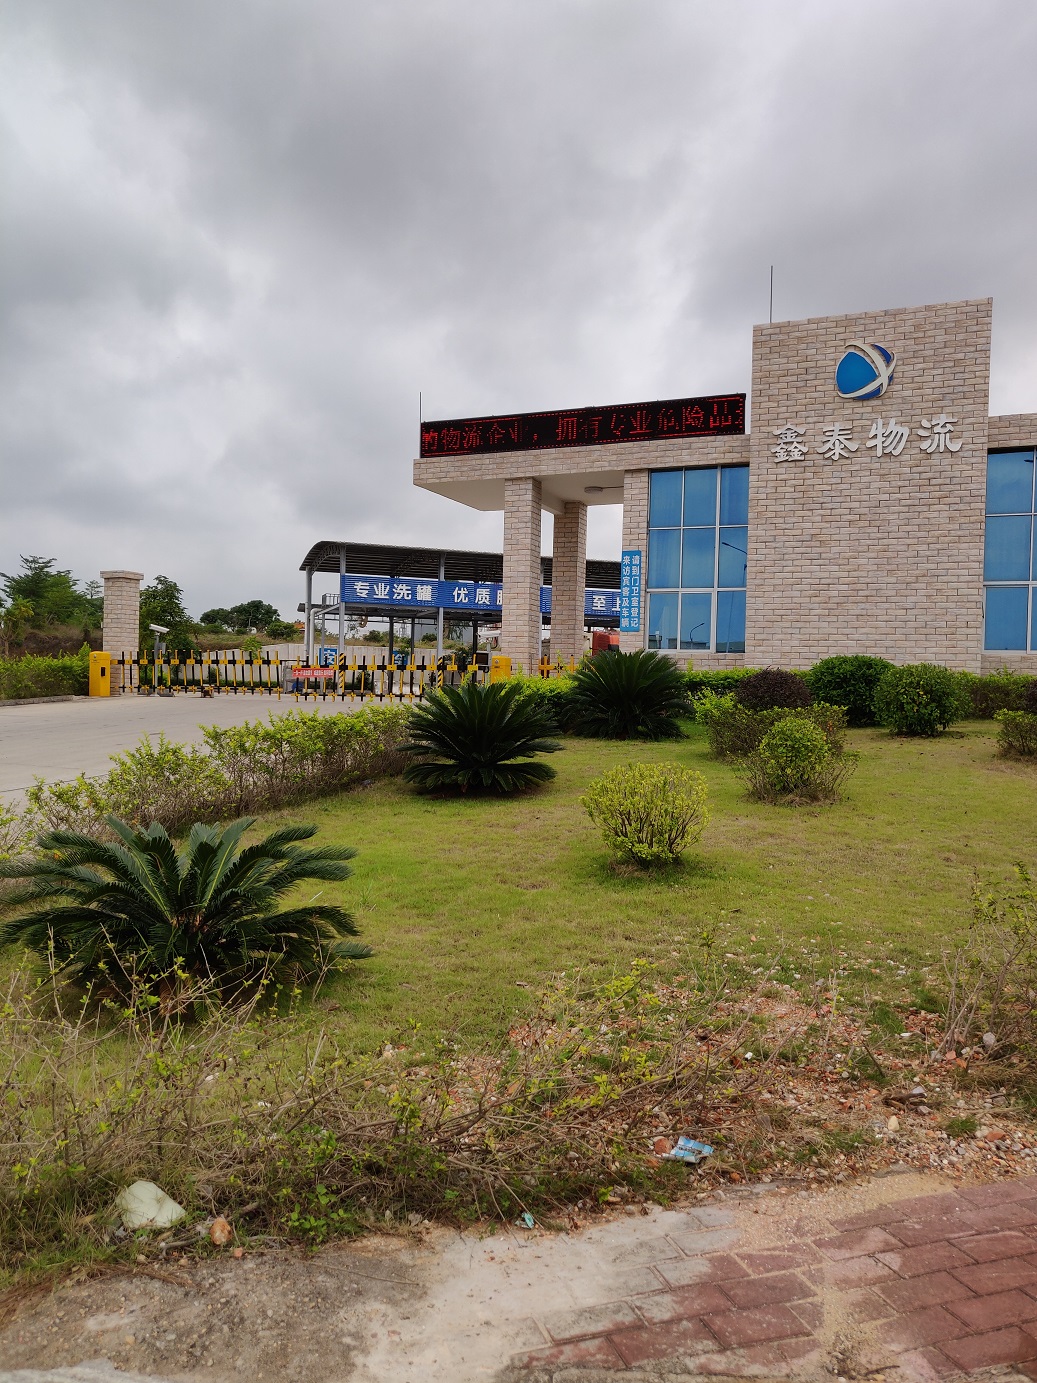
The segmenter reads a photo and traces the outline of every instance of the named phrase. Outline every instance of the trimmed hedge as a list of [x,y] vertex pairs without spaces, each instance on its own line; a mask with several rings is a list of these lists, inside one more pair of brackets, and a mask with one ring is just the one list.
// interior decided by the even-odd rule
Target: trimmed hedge
[[772,666],[754,672],[736,687],[734,693],[735,698],[740,704],[753,711],[764,711],[781,708],[788,709],[810,706],[814,698],[805,674]]
[[867,655],[840,655],[823,659],[812,667],[806,675],[815,699],[846,708],[849,725],[857,727],[875,724],[874,695],[881,677],[893,666],[886,659]]
[[972,715],[978,718],[994,719],[999,711],[1029,711],[1037,708],[1029,704],[1029,700],[1037,690],[1037,678],[1002,667],[997,672],[981,676],[966,673],[961,675],[970,697]]
[[114,767],[101,777],[48,784],[39,778],[28,791],[26,820],[36,830],[81,830],[105,839],[111,836],[105,818],[111,813],[139,828],[156,821],[174,835],[197,821],[219,821],[276,809],[344,790],[357,782],[401,774],[407,759],[401,747],[408,734],[411,712],[406,706],[367,706],[349,715],[295,711],[232,727],[204,727],[204,747],[171,742],[160,734],[156,745],[145,735],[135,749],[112,756]]
[[881,678],[875,693],[875,710],[877,720],[894,734],[914,736],[937,736],[953,723],[966,718],[972,710],[967,676],[937,664],[920,663],[891,667]]
[[686,673],[690,697],[694,700],[704,693],[709,692],[721,695],[734,691],[743,680],[753,674],[756,669],[746,668],[737,668],[708,671],[695,671],[689,667]]
[[12,659],[0,659],[0,700],[67,695],[86,695],[88,691],[89,669],[89,649],[84,647],[78,654],[52,657],[41,655],[28,655]]

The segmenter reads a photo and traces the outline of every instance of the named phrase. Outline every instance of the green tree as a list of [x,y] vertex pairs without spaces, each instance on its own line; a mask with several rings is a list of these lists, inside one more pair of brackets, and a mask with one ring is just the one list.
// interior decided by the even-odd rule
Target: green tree
[[221,631],[230,631],[233,627],[233,618],[229,609],[221,607],[215,607],[202,613],[200,617],[200,622],[203,626],[216,628]]
[[215,607],[203,613],[200,620],[203,625],[217,626],[222,630],[238,633],[245,633],[250,630],[267,631],[273,625],[283,625],[280,615],[276,608],[264,601],[254,599],[228,608],[222,607]]
[[0,651],[4,657],[10,657],[11,645],[21,642],[32,618],[33,608],[28,600],[16,598],[6,607],[0,602]]
[[270,604],[257,599],[235,605],[229,612],[233,622],[232,627],[235,632],[244,632],[251,629],[266,630],[271,622],[280,620],[279,612]]
[[157,575],[152,583],[142,588],[140,598],[140,639],[143,650],[153,647],[154,635],[149,628],[152,623],[168,628],[169,633],[160,637],[170,652],[187,653],[195,646],[196,627],[190,619],[184,604],[182,588],[175,581],[163,575]]
[[87,629],[100,627],[103,603],[94,582],[83,589],[68,569],[56,569],[56,559],[22,555],[20,559],[22,570],[12,575],[0,572],[4,598],[9,606],[18,601],[28,602],[32,609],[29,627],[42,628],[58,624],[83,624]]

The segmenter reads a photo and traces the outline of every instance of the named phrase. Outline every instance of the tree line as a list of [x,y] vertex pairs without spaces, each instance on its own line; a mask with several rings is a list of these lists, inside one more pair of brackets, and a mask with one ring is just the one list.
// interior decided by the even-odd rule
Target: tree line
[[[7,657],[24,642],[28,631],[82,630],[82,642],[89,642],[91,633],[101,628],[103,616],[103,588],[100,581],[80,581],[67,569],[57,568],[57,559],[32,555],[20,557],[20,569],[13,574],[0,571],[0,656]],[[186,609],[182,587],[169,577],[158,575],[141,589],[140,620],[140,643],[143,648],[151,648],[154,637],[148,626],[158,624],[170,629],[162,638],[168,650],[185,653],[197,648],[200,635],[227,634],[264,636],[273,641],[288,641],[296,638],[296,624],[282,619],[275,606],[258,599],[204,611],[199,620],[193,620]]]

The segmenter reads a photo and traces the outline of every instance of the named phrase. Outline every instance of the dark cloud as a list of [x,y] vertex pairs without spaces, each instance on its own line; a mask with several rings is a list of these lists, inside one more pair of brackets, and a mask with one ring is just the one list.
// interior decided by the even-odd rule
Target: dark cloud
[[[994,409],[1032,410],[1036,119],[1030,93],[1037,13],[1015,0],[921,0],[852,7],[802,0],[734,0],[722,6],[689,0],[418,0],[369,6],[332,0],[143,6],[129,0],[9,0],[0,13],[0,137],[8,213],[3,283],[0,556],[52,551],[86,577],[110,563],[178,576],[194,609],[255,596],[295,605],[300,555],[318,537],[499,543],[500,516],[476,514],[410,487],[421,389],[427,417],[748,387],[750,325],[766,316],[768,264],[776,264],[775,315],[789,317],[992,293],[996,299]],[[618,548],[618,510],[596,511],[591,528],[598,552]]]

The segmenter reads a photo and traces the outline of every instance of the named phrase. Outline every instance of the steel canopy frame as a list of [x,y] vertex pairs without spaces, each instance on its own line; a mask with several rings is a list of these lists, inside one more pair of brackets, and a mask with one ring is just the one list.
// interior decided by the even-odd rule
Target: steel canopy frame
[[[456,581],[499,582],[503,580],[503,554],[425,546],[372,544],[322,540],[312,545],[299,567],[305,575],[305,656],[308,664],[312,658],[314,605],[312,600],[313,575],[319,572],[340,576],[346,572],[387,577],[426,577]],[[586,563],[586,583],[589,587],[618,589],[620,584],[620,562],[612,559],[588,559]],[[339,616],[339,644],[343,642],[344,616],[349,613],[363,613],[376,618],[393,618],[398,611],[395,607],[353,607],[338,602],[335,606]],[[541,556],[542,584],[551,585],[553,564],[551,556]],[[429,608],[427,618],[437,617],[437,650],[442,653],[442,611]],[[409,607],[406,614],[422,619],[425,613]],[[597,622],[604,626],[615,623],[606,617]]]

